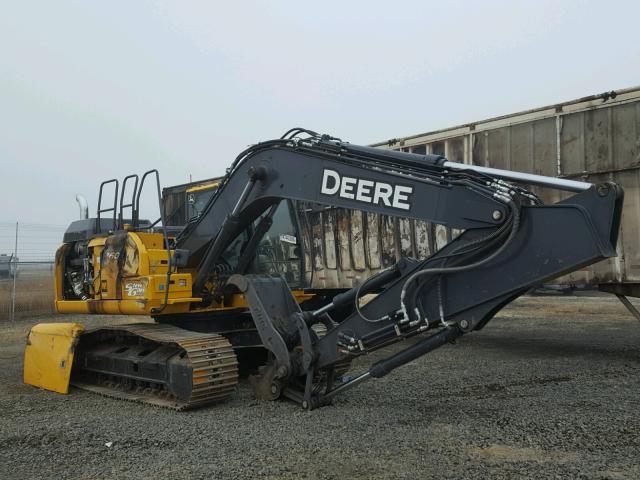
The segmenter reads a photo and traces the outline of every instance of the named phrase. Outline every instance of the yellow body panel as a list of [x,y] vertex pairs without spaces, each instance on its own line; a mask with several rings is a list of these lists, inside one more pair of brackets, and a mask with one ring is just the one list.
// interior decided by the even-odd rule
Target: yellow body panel
[[[56,300],[56,310],[61,313],[101,314],[138,315],[152,315],[151,309],[162,306],[163,297],[150,300],[142,298],[138,300]],[[189,296],[169,298],[167,306],[163,309],[162,314],[172,314],[193,311],[192,304],[198,304],[202,302],[202,298],[193,298]],[[237,294],[232,296],[230,303],[223,305],[213,304],[204,308],[194,310],[200,312],[234,310],[249,307],[243,295]],[[314,295],[297,290],[291,291],[298,303],[311,299]]]
[[219,181],[213,181],[215,182],[206,183],[199,185],[187,188],[186,191],[187,194],[190,193],[209,190],[211,189],[218,188],[220,183]]
[[74,349],[80,334],[85,329],[82,325],[75,323],[46,323],[35,325],[31,330],[28,336],[25,350],[23,375],[24,383],[60,393],[68,393],[69,383],[74,354]]
[[[61,246],[56,255],[56,310],[61,313],[153,315],[153,310],[163,306],[167,287],[168,252],[164,248],[164,237],[161,233],[129,232],[117,245],[113,246],[113,237],[96,237],[89,242],[88,246],[92,254],[92,262],[94,274],[92,295],[89,300],[65,299],[63,289],[64,259],[69,247],[68,245]],[[204,308],[200,305],[202,298],[192,298],[192,284],[193,272],[189,270],[177,271],[172,267],[167,304],[162,310],[162,314],[186,313],[193,310],[204,311],[219,311],[249,307],[243,295],[237,294],[226,298],[224,303],[212,303]],[[300,303],[314,296],[294,289],[293,294]]]

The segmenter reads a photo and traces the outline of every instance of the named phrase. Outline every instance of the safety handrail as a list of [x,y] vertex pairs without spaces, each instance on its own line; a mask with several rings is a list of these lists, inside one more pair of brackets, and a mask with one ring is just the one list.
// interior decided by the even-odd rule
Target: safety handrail
[[[116,223],[117,204],[118,200],[119,182],[116,178],[104,181],[100,184],[98,202],[97,213],[97,217],[96,224],[94,229],[96,234],[101,230],[101,214],[108,212],[113,212],[112,219],[113,221],[111,230],[116,230],[117,222]],[[113,206],[108,208],[102,208],[102,203],[103,191],[105,186],[110,184],[115,182],[115,186],[114,199]]]
[[164,246],[167,252],[168,259],[167,262],[167,270],[165,294],[163,303],[160,307],[152,309],[152,313],[157,314],[161,312],[167,306],[168,302],[170,285],[172,268],[172,258],[168,235],[166,229],[166,224],[164,214],[164,210],[162,207],[162,196],[160,184],[159,174],[158,170],[154,169],[144,173],[140,182],[136,197],[136,203],[133,214],[133,226],[137,229],[139,225],[140,198],[146,180],[149,175],[155,175],[158,201],[160,212],[160,220],[162,224],[161,228],[164,242]]
[[[132,174],[125,177],[123,181],[121,193],[120,198],[120,204],[118,220],[118,226],[120,229],[124,228],[124,212],[125,208],[131,208],[131,215],[132,223],[134,220],[134,213],[136,202],[136,197],[138,189],[139,180],[139,176],[136,174]],[[131,202],[126,204],[124,202],[124,198],[128,183],[132,180],[134,181],[132,194],[131,195]]]

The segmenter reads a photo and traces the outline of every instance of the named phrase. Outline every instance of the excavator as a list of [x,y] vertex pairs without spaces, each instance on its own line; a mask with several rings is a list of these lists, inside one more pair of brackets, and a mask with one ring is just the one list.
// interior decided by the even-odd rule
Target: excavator
[[[236,158],[202,210],[175,236],[167,232],[162,212],[156,222],[139,219],[140,196],[146,182],[154,181],[161,202],[159,174],[156,170],[124,178],[118,202],[118,180],[107,180],[101,186],[96,217],[71,223],[56,254],[55,303],[59,313],[143,315],[147,321],[87,329],[77,323],[39,324],[31,329],[25,350],[24,381],[30,384],[66,394],[70,384],[108,396],[182,410],[223,401],[234,393],[240,372],[247,372],[256,397],[263,399],[287,398],[310,410],[329,404],[335,396],[369,380],[380,378],[399,367],[486,325],[503,307],[538,284],[615,255],[623,201],[623,189],[615,183],[598,184],[451,162],[441,155],[410,153],[359,146],[297,127],[280,138],[251,145]],[[359,283],[356,287],[328,294],[306,288],[299,272],[286,258],[305,256],[293,225],[276,219],[291,201],[429,221],[459,230],[459,236],[424,259],[404,258]],[[355,375],[344,375],[353,359],[414,336],[406,346]],[[275,228],[291,247],[276,265],[264,251],[264,236]],[[529,187],[559,189],[564,199],[545,205]],[[117,187],[113,204],[103,207],[103,186]]]

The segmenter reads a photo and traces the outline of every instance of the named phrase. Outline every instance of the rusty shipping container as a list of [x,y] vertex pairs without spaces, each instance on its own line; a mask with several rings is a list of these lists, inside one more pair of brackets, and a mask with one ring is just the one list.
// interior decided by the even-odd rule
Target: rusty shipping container
[[[403,137],[379,143],[373,146],[413,152],[442,154],[452,161],[587,181],[594,183],[611,180],[621,184],[625,190],[625,202],[618,246],[618,257],[606,260],[558,279],[554,283],[569,285],[593,285],[605,290],[640,297],[640,132],[640,86],[611,92],[435,131]],[[372,271],[384,266],[400,253],[410,253],[421,257],[438,248],[456,233],[444,227],[366,215],[361,223],[356,222],[350,231],[353,239],[349,247],[359,252],[349,252]],[[335,255],[348,250],[342,242],[338,245],[328,239],[333,233],[329,230],[327,216],[333,215],[341,219],[346,213],[338,211],[322,215],[322,234],[317,234],[326,241],[315,240],[330,252],[331,260],[325,255],[324,263],[318,257],[316,270],[329,270],[336,265]],[[539,188],[531,188],[546,201],[554,202],[570,194]],[[338,231],[334,236],[338,239],[349,236]]]

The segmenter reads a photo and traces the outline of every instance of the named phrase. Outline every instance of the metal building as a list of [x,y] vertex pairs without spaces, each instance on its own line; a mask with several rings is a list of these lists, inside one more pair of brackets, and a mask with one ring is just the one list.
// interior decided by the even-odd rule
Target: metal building
[[16,266],[18,259],[12,255],[0,254],[0,280],[5,279],[14,278],[16,271]]

